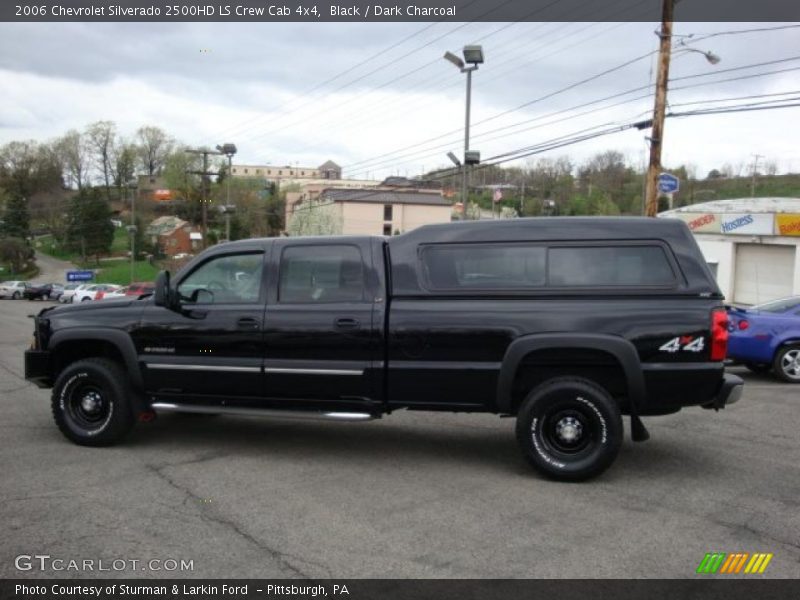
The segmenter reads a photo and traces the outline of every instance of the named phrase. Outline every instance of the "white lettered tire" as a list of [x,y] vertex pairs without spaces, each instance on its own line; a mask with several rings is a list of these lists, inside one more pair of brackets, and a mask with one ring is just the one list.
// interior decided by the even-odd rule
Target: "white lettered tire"
[[129,398],[127,373],[117,362],[103,358],[89,358],[70,364],[60,373],[53,388],[52,399],[52,410],[55,422],[66,437],[77,444],[89,446],[106,446],[118,442],[129,432],[135,422]]
[[554,479],[566,481],[582,481],[599,475],[613,463],[620,449],[623,437],[623,426],[619,406],[604,388],[589,380],[576,377],[564,377],[548,380],[532,390],[522,403],[518,412],[516,431],[517,439],[526,458],[537,470]]

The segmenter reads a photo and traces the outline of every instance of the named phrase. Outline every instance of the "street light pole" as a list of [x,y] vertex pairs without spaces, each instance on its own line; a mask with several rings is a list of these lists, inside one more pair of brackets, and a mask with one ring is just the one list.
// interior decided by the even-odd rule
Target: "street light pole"
[[229,169],[227,175],[228,180],[226,187],[226,203],[224,212],[225,216],[226,232],[226,241],[230,241],[230,219],[231,201],[230,197],[232,172],[232,157],[237,151],[235,144],[229,143],[215,146],[218,152],[227,156]]
[[[468,45],[463,48],[463,60],[451,52],[446,52],[444,58],[456,66],[461,72],[466,74],[466,93],[465,126],[464,156],[462,166],[461,198],[462,202],[462,219],[466,219],[468,198],[468,169],[471,162],[468,158],[469,150],[469,139],[471,104],[471,86],[472,72],[478,69],[478,66],[484,62],[484,57],[482,47],[478,45]],[[472,66],[466,67],[467,62]]]
[[[477,68],[477,64],[474,67],[462,70],[466,72],[466,97],[465,128],[464,157],[466,157],[469,147],[470,122],[471,104],[471,86],[472,72]],[[462,217],[466,219],[466,212],[468,200],[468,165],[465,158],[462,167],[462,188],[461,192],[462,202]]]

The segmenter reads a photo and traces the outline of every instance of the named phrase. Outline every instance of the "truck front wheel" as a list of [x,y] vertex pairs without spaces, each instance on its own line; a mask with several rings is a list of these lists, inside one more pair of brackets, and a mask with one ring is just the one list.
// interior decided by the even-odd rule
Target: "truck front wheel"
[[618,454],[623,439],[623,426],[619,407],[606,390],[589,380],[581,378],[566,377],[552,379],[537,386],[524,400],[518,412],[516,430],[517,439],[526,458],[537,470],[554,479],[566,481],[581,481],[597,476],[610,466]]
[[128,378],[123,368],[114,361],[102,358],[90,358],[75,362],[64,369],[58,377],[53,388],[52,401],[52,410],[55,421],[62,433],[76,444],[88,446],[106,446],[116,443],[128,433],[134,424],[134,418],[126,386]]

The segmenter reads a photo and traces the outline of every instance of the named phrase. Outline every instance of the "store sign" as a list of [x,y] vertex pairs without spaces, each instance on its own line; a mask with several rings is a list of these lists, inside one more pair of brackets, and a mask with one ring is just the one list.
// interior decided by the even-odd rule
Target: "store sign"
[[774,219],[772,214],[756,214],[749,213],[745,214],[726,214],[721,216],[720,233],[726,234],[749,235],[772,235],[774,228],[773,223]]
[[775,214],[775,233],[784,236],[800,236],[800,214]]
[[675,213],[674,216],[684,221],[692,232],[719,233],[720,229],[720,216],[712,213]]

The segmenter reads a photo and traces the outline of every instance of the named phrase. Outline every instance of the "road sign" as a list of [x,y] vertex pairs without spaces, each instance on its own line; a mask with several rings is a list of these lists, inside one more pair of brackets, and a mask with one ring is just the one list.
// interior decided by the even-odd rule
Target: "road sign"
[[661,173],[658,178],[658,182],[657,187],[659,192],[666,194],[671,194],[679,191],[679,179],[675,176],[669,173]]
[[71,282],[86,281],[91,281],[94,276],[94,271],[67,271],[67,281]]

